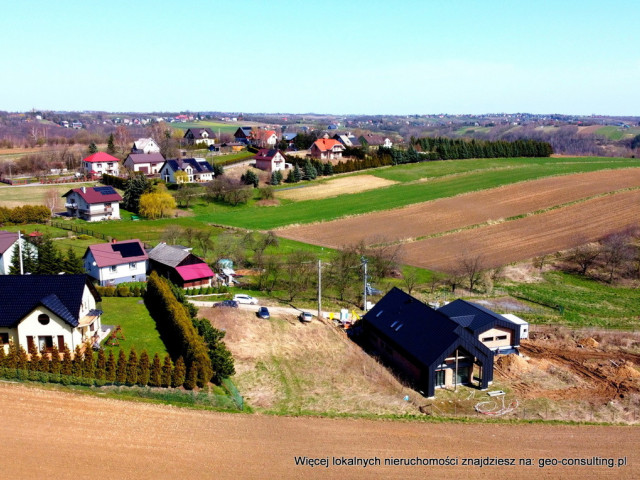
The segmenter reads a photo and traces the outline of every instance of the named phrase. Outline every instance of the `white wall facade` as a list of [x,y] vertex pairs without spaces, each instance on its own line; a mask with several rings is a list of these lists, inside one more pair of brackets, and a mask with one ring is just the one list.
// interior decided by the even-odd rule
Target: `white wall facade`
[[143,260],[141,261],[124,263],[119,265],[100,267],[94,265],[95,260],[90,250],[85,259],[84,268],[88,275],[97,280],[101,286],[115,285],[123,282],[146,281],[147,261]]

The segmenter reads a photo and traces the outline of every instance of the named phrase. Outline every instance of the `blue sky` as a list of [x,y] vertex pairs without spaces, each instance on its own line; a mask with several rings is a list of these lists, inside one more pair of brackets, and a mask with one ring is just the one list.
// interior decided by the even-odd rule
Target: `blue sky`
[[151,1],[23,0],[4,7],[0,19],[0,43],[3,58],[0,74],[0,110],[19,111],[32,109],[131,111],[206,111],[362,114],[408,114],[518,112],[583,114],[640,115],[640,2],[636,0],[541,0],[331,1]]

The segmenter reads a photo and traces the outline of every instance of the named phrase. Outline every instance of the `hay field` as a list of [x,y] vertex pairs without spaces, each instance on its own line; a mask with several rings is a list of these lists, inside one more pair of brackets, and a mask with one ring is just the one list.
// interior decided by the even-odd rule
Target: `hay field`
[[333,197],[344,194],[357,193],[384,187],[398,183],[394,181],[389,180],[370,175],[358,175],[334,179],[318,184],[306,187],[288,189],[277,191],[277,197],[297,201],[310,200],[314,200]]

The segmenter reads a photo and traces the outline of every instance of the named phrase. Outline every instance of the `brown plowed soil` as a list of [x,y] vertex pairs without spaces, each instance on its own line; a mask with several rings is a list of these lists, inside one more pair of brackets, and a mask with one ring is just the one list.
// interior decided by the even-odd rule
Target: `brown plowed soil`
[[383,238],[387,241],[413,239],[484,223],[524,214],[621,189],[640,186],[640,168],[604,171],[547,178],[502,187],[418,204],[398,209],[374,213],[317,224],[297,226],[278,231],[278,235],[295,240],[336,248],[373,238]]
[[403,246],[404,260],[407,264],[435,270],[451,272],[460,267],[460,258],[464,256],[471,258],[480,256],[485,267],[490,268],[570,248],[589,241],[594,241],[611,232],[621,230],[628,226],[637,225],[640,218],[640,191],[628,191],[586,201],[576,204],[501,224],[491,225],[409,243]]
[[[63,479],[91,478],[110,479],[338,479],[510,478],[525,479],[553,478],[574,479],[640,479],[640,428],[616,427],[516,424],[512,425],[399,422],[344,419],[278,417],[240,414],[226,414],[112,400],[0,383],[0,403],[3,409],[2,478],[21,479],[53,477]],[[306,456],[318,459],[347,458],[379,458],[383,465],[311,467],[296,466],[294,456]],[[539,459],[617,459],[627,456],[627,466],[538,466]],[[458,466],[384,466],[384,459],[444,458],[458,457]],[[462,466],[462,458],[488,458],[515,458],[515,466]],[[532,466],[518,465],[519,459],[532,459]]]

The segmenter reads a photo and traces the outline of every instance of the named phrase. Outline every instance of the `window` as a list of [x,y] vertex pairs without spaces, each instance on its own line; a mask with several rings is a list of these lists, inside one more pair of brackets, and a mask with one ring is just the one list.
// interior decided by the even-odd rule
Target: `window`
[[53,337],[51,336],[39,336],[38,339],[38,347],[40,351],[44,351],[42,350],[49,351],[53,346]]
[[38,317],[38,322],[42,325],[48,325],[50,321],[50,317],[46,314],[40,314]]
[[480,340],[483,342],[489,342],[494,340],[494,337],[485,337]]
[[5,332],[1,333],[0,334],[0,340],[1,344],[5,345],[9,343],[9,334]]
[[445,371],[443,370],[439,370],[435,372],[435,386],[440,386],[440,387],[445,385]]
[[130,270],[131,269],[135,269],[137,264],[135,263],[137,262],[133,262],[129,263]]
[[95,324],[93,323],[91,323],[89,327],[89,330],[93,332],[95,329]]
[[117,272],[117,266],[115,265],[111,266],[110,267],[110,272],[114,273]]
[[505,340],[507,339],[507,335],[500,335],[502,336],[498,336],[497,335],[496,340]]

